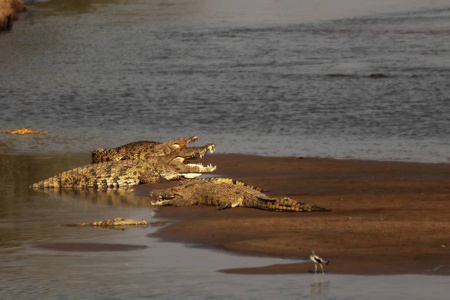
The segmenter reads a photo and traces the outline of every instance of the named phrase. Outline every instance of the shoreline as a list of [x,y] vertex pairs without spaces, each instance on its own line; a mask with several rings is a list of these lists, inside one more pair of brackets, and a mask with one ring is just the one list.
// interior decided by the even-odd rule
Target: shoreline
[[[202,164],[217,164],[216,175],[233,178],[258,187],[271,196],[287,196],[299,201],[318,205],[333,210],[329,212],[299,213],[270,212],[247,208],[236,208],[219,211],[213,207],[162,207],[157,210],[157,217],[177,220],[177,222],[161,229],[152,235],[163,240],[187,243],[249,255],[308,260],[308,252],[313,249],[319,255],[332,262],[324,270],[329,273],[379,275],[386,274],[417,274],[450,275],[450,224],[447,220],[450,210],[450,165],[446,163],[428,163],[333,159],[323,158],[270,157],[233,154],[213,154],[202,158]],[[244,274],[271,274],[304,273],[314,271],[313,263],[298,263],[226,270],[221,272]],[[143,195],[154,185],[144,185],[136,188],[136,193]]]

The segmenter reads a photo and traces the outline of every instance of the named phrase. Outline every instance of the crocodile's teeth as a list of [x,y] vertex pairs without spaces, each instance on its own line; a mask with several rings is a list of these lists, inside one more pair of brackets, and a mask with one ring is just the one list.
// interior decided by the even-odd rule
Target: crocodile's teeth
[[202,173],[183,173],[183,175],[182,173],[183,177],[190,179],[198,177],[202,175]]
[[207,165],[209,166],[203,167],[204,171],[205,169],[208,173],[208,171],[211,172],[215,170],[216,168],[216,166],[214,166],[211,164]]

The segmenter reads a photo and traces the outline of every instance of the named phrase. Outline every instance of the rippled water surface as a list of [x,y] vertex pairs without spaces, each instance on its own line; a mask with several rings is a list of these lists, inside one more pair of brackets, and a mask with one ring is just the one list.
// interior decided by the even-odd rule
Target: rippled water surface
[[[364,0],[314,1],[152,1],[148,0],[128,1],[116,0],[70,1],[29,2],[29,9],[14,26],[13,31],[0,35],[0,129],[10,129],[25,126],[51,131],[49,136],[20,138],[0,135],[0,151],[61,151],[83,152],[96,147],[111,147],[137,139],[168,140],[174,137],[197,134],[206,142],[216,142],[219,151],[271,155],[318,156],[449,162],[450,112],[450,39],[450,7],[446,1],[368,1]],[[369,78],[374,73],[385,73],[389,78]]]
[[[275,299],[448,299],[450,281],[446,276],[344,276],[328,274],[317,282],[312,274],[248,276],[218,273],[223,268],[262,266],[293,261],[270,258],[254,258],[160,242],[147,236],[156,230],[152,227],[121,231],[60,226],[64,224],[123,217],[154,220],[154,212],[147,206],[145,198],[135,198],[131,192],[46,194],[29,190],[28,184],[89,162],[89,150],[98,147],[111,147],[135,140],[167,140],[181,136],[199,135],[202,143],[216,142],[218,151],[267,155],[286,155],[450,162],[450,6],[447,1],[393,0],[260,0],[230,1],[208,0],[137,1],[114,0],[38,0],[28,2],[28,11],[22,14],[11,31],[0,34],[0,130],[26,126],[49,131],[48,135],[24,136],[0,134],[0,299],[134,299],[147,298],[170,299]],[[114,244],[140,246],[134,251],[83,252],[50,250],[36,247],[46,243]],[[384,73],[388,78],[370,78],[374,73]]]

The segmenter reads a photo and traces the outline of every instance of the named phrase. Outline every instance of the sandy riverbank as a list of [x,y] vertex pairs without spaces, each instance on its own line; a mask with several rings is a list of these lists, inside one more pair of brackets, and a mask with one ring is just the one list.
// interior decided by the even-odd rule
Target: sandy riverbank
[[[203,158],[203,163],[212,163],[218,166],[216,173],[238,179],[250,184],[261,187],[273,196],[288,196],[297,200],[329,208],[333,212],[317,213],[285,213],[269,212],[246,208],[238,208],[220,211],[212,207],[165,207],[158,210],[159,217],[177,219],[181,222],[162,229],[155,235],[166,240],[200,244],[206,246],[247,254],[307,259],[307,254],[310,249],[332,262],[326,269],[329,273],[356,274],[430,274],[449,275],[450,269],[450,164],[435,164],[304,158],[280,158],[236,155],[214,154]],[[224,270],[235,273],[304,273],[314,269],[311,263],[276,265],[261,268]],[[137,193],[147,192],[148,186],[139,186]]]
[[18,18],[18,13],[22,12],[26,10],[25,4],[24,4],[23,0],[0,0],[0,31],[9,29]]

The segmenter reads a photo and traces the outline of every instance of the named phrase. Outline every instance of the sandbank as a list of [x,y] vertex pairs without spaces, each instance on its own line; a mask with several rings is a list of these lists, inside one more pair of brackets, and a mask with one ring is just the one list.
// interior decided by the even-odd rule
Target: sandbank
[[[308,252],[312,250],[332,262],[325,268],[326,272],[345,274],[425,274],[450,275],[450,165],[446,163],[435,164],[425,163],[285,157],[268,157],[226,154],[212,154],[203,158],[201,163],[211,163],[217,165],[216,175],[235,178],[261,188],[270,196],[288,196],[298,201],[323,206],[333,211],[308,213],[271,212],[248,208],[236,208],[218,211],[215,207],[198,206],[194,207],[161,207],[156,211],[159,218],[177,220],[171,225],[163,228],[153,235],[167,241],[190,243],[249,255],[281,257],[299,259],[299,263],[265,266],[267,267],[221,270],[228,273],[255,274],[305,273],[315,270],[312,263],[302,261],[308,259]],[[136,191],[141,195],[153,187],[142,185]]]

